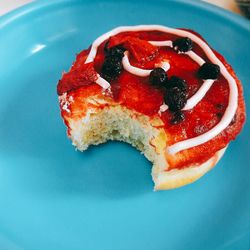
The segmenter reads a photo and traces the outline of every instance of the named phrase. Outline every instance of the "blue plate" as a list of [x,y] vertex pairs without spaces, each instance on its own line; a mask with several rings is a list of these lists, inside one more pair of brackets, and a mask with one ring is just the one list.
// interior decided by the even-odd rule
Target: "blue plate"
[[130,146],[122,143],[114,142],[91,148],[85,153],[76,152],[67,138],[64,125],[60,117],[56,91],[56,85],[62,71],[68,69],[77,52],[86,47],[99,35],[119,25],[148,24],[153,23],[176,27],[189,27],[201,33],[213,47],[222,53],[234,68],[244,85],[246,104],[250,111],[249,67],[250,63],[250,23],[242,18],[212,6],[194,1],[152,1],[142,0],[117,2],[113,1],[59,1],[41,1],[26,6],[5,16],[0,19],[0,217],[0,250],[38,250],[73,249],[104,250],[141,249],[145,250],[186,249],[249,249],[249,158],[250,147],[249,138],[250,125],[248,122],[243,131],[236,141],[231,143],[225,155],[216,168],[194,184],[170,191],[154,192],[150,174],[151,165],[140,153]]

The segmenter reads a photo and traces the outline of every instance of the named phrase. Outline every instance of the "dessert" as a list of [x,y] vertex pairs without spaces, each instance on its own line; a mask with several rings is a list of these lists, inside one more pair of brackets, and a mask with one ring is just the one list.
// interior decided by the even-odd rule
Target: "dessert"
[[158,25],[140,25],[134,26],[118,27],[97,38],[89,48],[79,53],[69,72],[63,75],[57,86],[62,117],[67,127],[67,132],[76,148],[82,151],[87,149],[89,145],[95,145],[111,140],[118,140],[127,142],[139,149],[153,163],[152,172],[152,177],[155,184],[155,190],[176,188],[195,181],[207,172],[216,164],[223,154],[230,141],[235,139],[242,129],[245,119],[245,108],[241,84],[231,67],[220,54],[213,50],[200,35],[193,31],[185,29],[176,29]]

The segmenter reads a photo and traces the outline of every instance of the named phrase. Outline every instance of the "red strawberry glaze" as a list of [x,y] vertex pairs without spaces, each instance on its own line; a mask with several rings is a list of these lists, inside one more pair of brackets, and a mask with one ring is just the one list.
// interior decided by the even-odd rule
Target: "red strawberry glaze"
[[[145,41],[175,40],[177,36],[156,31],[148,32],[124,32],[117,35],[109,40],[108,47],[121,44],[131,52],[130,63],[137,67],[147,69],[152,69],[156,63],[160,62],[164,59],[169,61],[170,65],[170,69],[167,73],[169,77],[174,75],[185,79],[188,85],[188,96],[191,97],[200,87],[203,81],[197,77],[197,72],[199,65],[192,60],[188,55],[176,53],[173,49],[165,47],[156,48]],[[168,111],[162,113],[160,117],[165,125],[163,127],[169,136],[168,142],[169,146],[179,141],[195,137],[209,130],[219,122],[228,104],[229,89],[228,84],[224,77],[220,76],[214,83],[201,102],[196,105],[192,110],[184,111],[185,116],[185,120],[176,125],[170,124],[173,114]],[[111,87],[114,101],[138,112],[153,118],[158,116],[159,108],[163,102],[163,97],[164,93],[160,90],[150,85],[148,77],[139,77],[131,74],[123,69],[120,77],[111,83]],[[179,152],[174,157],[167,156],[168,161],[171,169],[176,168],[180,169],[192,165],[199,165],[209,159],[219,150],[223,148],[238,135],[242,128],[245,118],[245,109],[241,85],[230,65],[228,65],[223,57],[214,51],[236,81],[239,93],[238,109],[235,118],[229,126],[217,136],[211,140],[201,145]],[[90,50],[84,50],[78,56],[67,77],[77,79],[73,84],[65,79],[65,74],[62,80],[67,87],[67,91],[75,100],[71,107],[71,110],[83,110],[87,108],[81,103],[82,98],[101,93],[101,89],[97,84],[93,83],[96,76],[88,72],[84,72],[84,63]],[[99,46],[94,62],[93,66],[99,74],[104,60],[104,46],[107,40]],[[193,51],[202,57],[205,61],[209,61],[203,51],[194,43]],[[85,84],[78,80],[79,76],[74,75],[76,71],[85,76]],[[145,50],[142,49],[138,51],[138,45],[136,41],[140,44],[144,44]],[[66,112],[62,110],[62,117],[70,116]],[[200,37],[197,33],[189,30],[195,34]]]
[[62,95],[62,94],[71,90],[76,89],[80,87],[89,85],[96,81],[98,78],[97,74],[94,68],[93,63],[86,63],[88,64],[83,64],[78,67],[76,66],[78,65],[72,67],[70,72],[63,74],[62,78],[59,82],[57,86],[57,91],[58,95]]
[[114,36],[109,39],[109,43],[108,46],[109,48],[118,45],[122,45],[125,49],[129,51],[136,61],[140,62],[145,62],[152,61],[158,53],[158,48],[152,45],[145,40],[132,36],[126,36],[119,39],[119,36]]

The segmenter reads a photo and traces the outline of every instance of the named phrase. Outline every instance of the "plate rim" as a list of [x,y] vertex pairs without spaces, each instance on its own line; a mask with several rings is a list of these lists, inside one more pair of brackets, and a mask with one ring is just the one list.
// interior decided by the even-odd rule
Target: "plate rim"
[[[56,6],[64,5],[65,4],[78,2],[84,4],[86,3],[75,0],[56,0],[52,1],[48,0],[40,1],[29,3],[10,12],[0,17],[0,29],[9,27],[9,25],[22,21],[22,17],[23,17],[32,13],[38,14],[38,10],[39,11],[52,8]],[[241,26],[245,30],[250,33],[250,21],[242,17],[221,8],[204,2],[192,0],[188,1],[182,0],[169,0],[169,1],[191,6],[197,9],[201,9],[208,12],[212,12],[213,14],[224,18],[229,20],[237,25]],[[167,3],[168,0],[158,0],[156,1]],[[116,1],[110,0],[103,0],[104,1],[114,2]],[[153,0],[143,0],[149,2],[153,2]],[[102,0],[97,0],[101,2]]]
[[[27,15],[38,11],[45,8],[51,8],[57,5],[65,4],[81,3],[85,3],[78,0],[56,0],[52,1],[48,0],[39,0],[32,2],[28,3],[9,12],[0,17],[0,29],[2,29],[14,22],[19,20],[22,17]],[[165,3],[169,2],[174,2],[180,4],[190,6],[209,12],[226,19],[240,26],[250,32],[250,21],[246,18],[230,11],[209,3],[198,0],[189,0],[188,2],[185,0],[157,0]],[[97,0],[97,2],[104,2],[102,1],[109,2],[116,2],[112,0]],[[145,0],[142,2],[153,2],[153,0]],[[126,0],[123,2],[130,2],[130,0]]]

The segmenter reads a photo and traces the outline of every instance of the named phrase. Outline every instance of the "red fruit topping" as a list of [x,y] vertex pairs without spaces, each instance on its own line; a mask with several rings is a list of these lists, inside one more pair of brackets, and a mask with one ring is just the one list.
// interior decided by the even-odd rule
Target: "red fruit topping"
[[61,95],[66,92],[76,89],[80,87],[89,85],[97,80],[98,76],[93,66],[93,63],[87,63],[89,64],[84,64],[77,68],[71,69],[71,71],[67,73],[63,74],[63,76],[61,80],[59,80],[57,87],[57,91],[58,95]]
[[76,60],[73,64],[71,68],[71,70],[73,69],[80,68],[84,65],[90,50],[91,49],[86,49],[88,50],[82,50],[78,55],[77,53]]
[[108,46],[106,47],[110,48],[118,45],[123,45],[127,40],[130,36],[126,33],[120,33],[120,34],[110,37],[108,41]]
[[129,51],[138,62],[146,62],[151,60],[155,58],[155,57],[158,53],[158,49],[147,41],[136,37],[128,36],[122,37],[117,36],[115,37],[111,37],[109,41],[109,47],[112,47],[117,45],[120,44]]
[[122,74],[119,79],[120,88],[119,93],[119,102],[127,107],[131,108],[139,112],[147,115],[151,115],[156,114],[159,110],[160,105],[163,103],[163,94],[161,90],[154,87],[148,84],[148,78],[143,78],[130,74]]
[[[104,47],[107,42],[108,48],[120,45],[130,52],[131,56],[130,61],[133,66],[145,69],[150,69],[155,68],[155,65],[162,61],[168,61],[171,66],[167,73],[169,79],[173,80],[173,76],[178,76],[172,81],[168,81],[168,86],[164,85],[165,88],[159,88],[150,82],[150,77],[140,77],[123,70],[117,79],[113,80],[111,87],[113,96],[113,101],[130,109],[134,110],[151,118],[158,117],[159,109],[163,102],[167,89],[176,87],[185,90],[188,99],[198,91],[204,81],[196,75],[200,67],[194,60],[187,55],[177,53],[172,48],[166,47],[162,47],[156,48],[147,41],[159,41],[170,40],[174,41],[179,38],[175,35],[154,31],[142,31],[140,32],[124,32],[112,37],[108,41],[104,41],[99,47],[93,64],[84,64],[88,55],[90,49],[82,51],[77,58],[69,73],[64,74],[58,85],[58,95],[73,90],[70,94],[75,101],[71,104],[71,112],[69,113],[63,110],[63,118],[68,117],[74,119],[80,119],[86,111],[88,107],[84,101],[87,97],[102,94],[102,90],[99,85],[91,83],[96,81],[97,77],[95,70],[100,74],[106,56]],[[229,88],[227,80],[221,74],[209,90],[205,96],[193,109],[182,112],[178,110],[173,113],[168,110],[161,113],[160,118],[163,123],[162,128],[164,128],[168,136],[168,145],[201,135],[215,126],[221,119],[228,105]],[[176,168],[180,169],[192,165],[200,164],[206,161],[210,158],[219,150],[225,147],[230,141],[234,139],[240,131],[245,120],[245,110],[241,84],[235,75],[232,69],[221,55],[214,51],[215,55],[219,58],[236,81],[239,92],[238,108],[235,118],[229,126],[217,136],[211,140],[201,145],[185,150],[180,153],[180,157],[174,157],[169,160],[170,169]],[[193,43],[193,51],[200,56],[207,62],[210,62],[200,47]],[[101,104],[98,108],[105,108]]]

